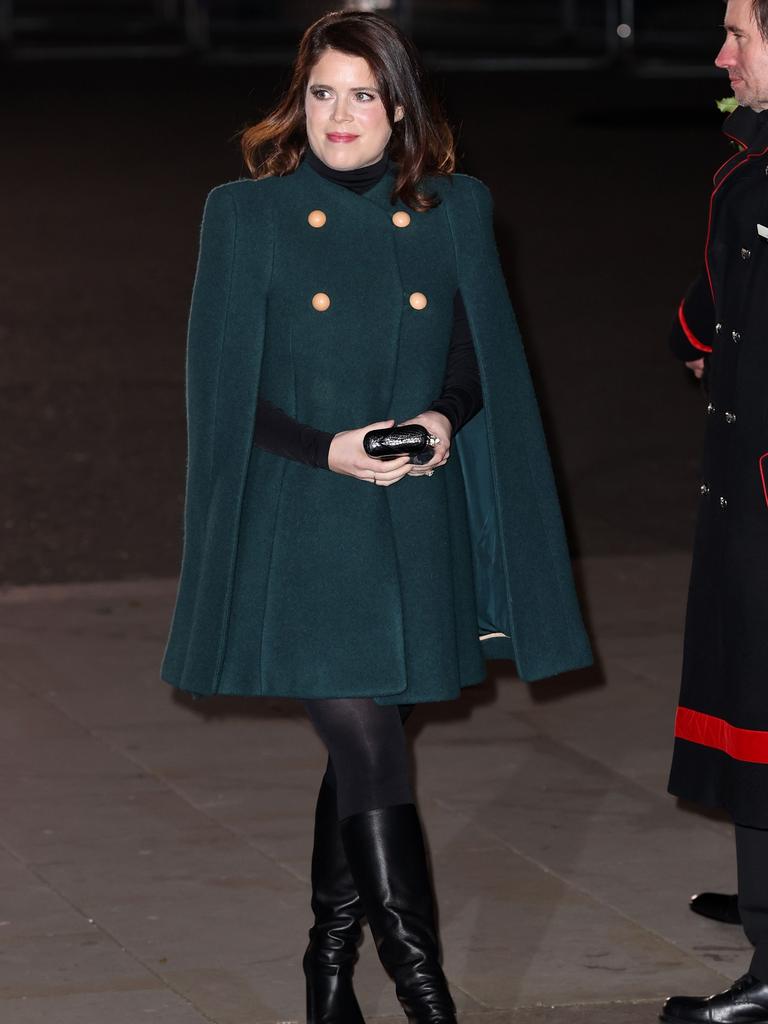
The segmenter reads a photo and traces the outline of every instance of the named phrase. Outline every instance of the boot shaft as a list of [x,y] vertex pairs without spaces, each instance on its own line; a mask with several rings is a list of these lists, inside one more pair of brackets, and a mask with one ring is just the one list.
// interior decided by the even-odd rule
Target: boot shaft
[[324,778],[319,794],[316,808],[311,875],[312,887],[311,905],[315,921],[309,933],[310,943],[309,950],[315,961],[329,966],[355,962],[362,931],[363,907],[347,862],[337,817],[335,793]]
[[361,921],[363,910],[344,852],[337,815],[335,793],[324,777],[318,797],[316,810],[311,874],[314,921],[309,933],[310,942],[303,959],[303,968],[306,980],[307,1024],[365,1024],[352,985],[352,976],[362,930]]
[[395,981],[397,995],[410,1020],[416,1024],[456,1024],[455,1009],[441,965],[433,895],[422,831],[414,804],[404,804],[354,815],[341,823],[341,833],[347,857],[382,963]]

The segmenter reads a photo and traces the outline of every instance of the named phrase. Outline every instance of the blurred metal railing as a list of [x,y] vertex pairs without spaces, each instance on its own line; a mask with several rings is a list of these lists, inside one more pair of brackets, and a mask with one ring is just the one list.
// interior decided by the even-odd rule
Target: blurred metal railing
[[293,54],[299,33],[315,17],[333,8],[380,10],[413,34],[430,62],[444,67],[492,70],[555,68],[575,70],[621,64],[640,73],[701,73],[709,65],[718,41],[717,23],[722,17],[720,0],[589,0],[337,0],[336,4],[313,0],[47,0],[0,0],[0,51],[11,60],[74,59],[120,57],[192,58],[215,63],[284,64]]

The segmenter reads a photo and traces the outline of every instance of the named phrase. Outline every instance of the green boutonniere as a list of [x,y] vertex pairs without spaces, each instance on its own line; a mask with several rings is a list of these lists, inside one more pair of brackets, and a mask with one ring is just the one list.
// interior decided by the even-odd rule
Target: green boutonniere
[[738,102],[735,96],[731,96],[716,101],[716,105],[721,113],[730,114],[734,112],[739,106]]

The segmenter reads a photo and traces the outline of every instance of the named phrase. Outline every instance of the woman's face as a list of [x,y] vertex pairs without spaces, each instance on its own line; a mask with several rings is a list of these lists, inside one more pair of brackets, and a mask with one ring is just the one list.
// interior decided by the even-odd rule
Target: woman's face
[[[367,62],[362,58],[327,48],[310,72],[305,99],[306,127],[309,144],[313,152],[327,165],[338,170],[351,170],[370,165],[381,159],[391,136],[392,129],[373,73]],[[399,121],[403,115],[402,107],[397,107],[394,120]]]

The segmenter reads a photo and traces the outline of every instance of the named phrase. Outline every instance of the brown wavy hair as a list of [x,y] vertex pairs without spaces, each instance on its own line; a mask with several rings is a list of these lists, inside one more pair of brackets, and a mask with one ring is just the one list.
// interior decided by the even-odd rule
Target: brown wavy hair
[[[455,144],[452,132],[430,87],[420,58],[413,44],[396,25],[376,14],[356,12],[331,12],[308,27],[301,40],[289,87],[275,109],[256,124],[244,130],[241,137],[242,152],[250,174],[255,178],[287,175],[296,169],[307,146],[304,103],[310,73],[324,52],[331,49],[362,58],[368,63],[375,77],[392,130],[388,151],[398,170],[391,201],[399,200],[415,210],[422,211],[438,205],[437,197],[423,192],[422,183],[427,176],[448,176],[455,169]],[[394,119],[397,106],[403,107],[404,116],[397,123]]]

